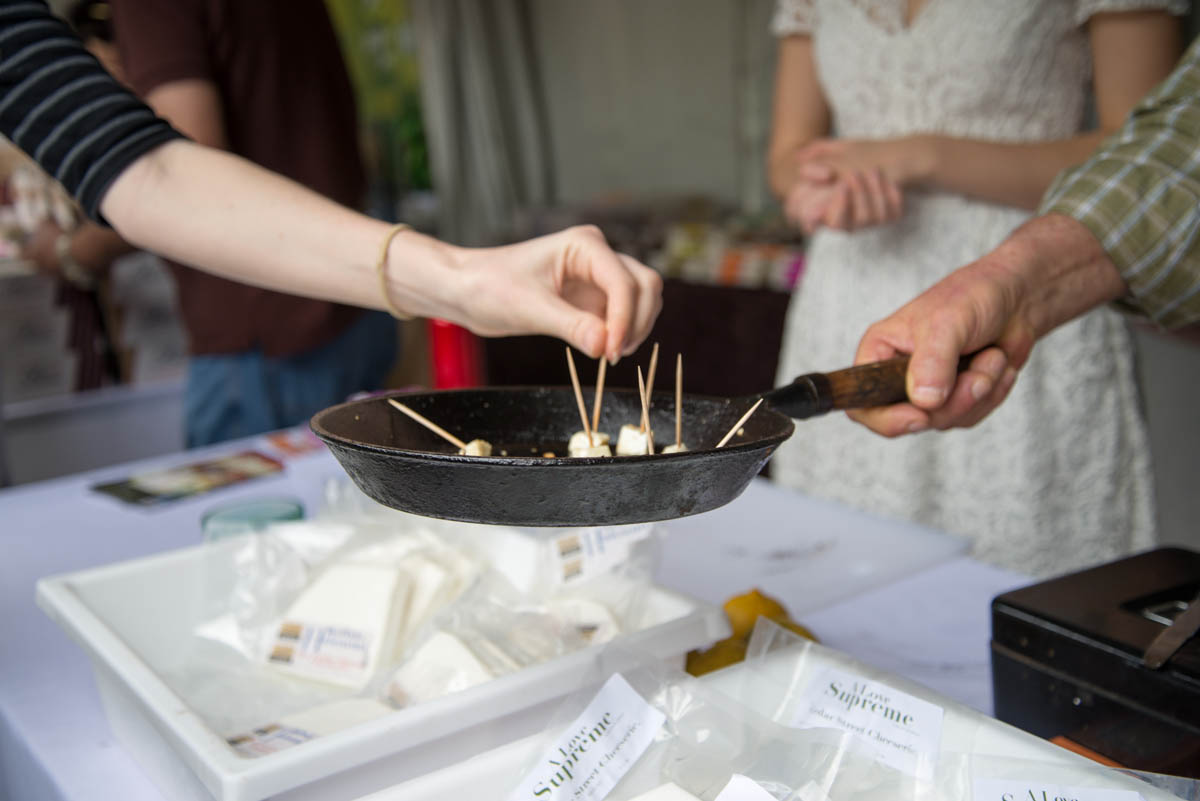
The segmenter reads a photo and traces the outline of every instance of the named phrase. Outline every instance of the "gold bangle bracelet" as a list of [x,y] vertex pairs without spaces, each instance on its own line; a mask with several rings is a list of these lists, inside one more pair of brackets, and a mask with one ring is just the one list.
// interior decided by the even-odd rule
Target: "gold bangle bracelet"
[[413,316],[400,312],[391,297],[388,288],[386,269],[388,261],[388,251],[394,238],[400,233],[411,228],[408,224],[399,223],[392,226],[388,231],[383,241],[376,268],[380,283],[380,289],[385,306],[392,316],[400,320],[412,320]]

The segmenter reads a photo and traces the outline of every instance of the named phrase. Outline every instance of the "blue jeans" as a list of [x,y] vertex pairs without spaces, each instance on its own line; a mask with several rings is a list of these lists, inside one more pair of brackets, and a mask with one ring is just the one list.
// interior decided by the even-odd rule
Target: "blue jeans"
[[342,401],[355,392],[379,389],[395,357],[397,336],[395,320],[381,312],[366,312],[331,343],[300,355],[283,358],[267,358],[258,349],[240,353],[190,357],[185,395],[185,423],[187,447],[195,447],[297,425],[308,421],[315,412]]

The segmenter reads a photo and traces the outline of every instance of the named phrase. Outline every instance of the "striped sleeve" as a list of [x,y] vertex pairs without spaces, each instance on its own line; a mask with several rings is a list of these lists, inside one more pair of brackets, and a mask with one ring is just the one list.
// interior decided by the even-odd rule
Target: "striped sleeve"
[[53,16],[43,2],[17,0],[0,5],[0,132],[67,188],[91,218],[100,220],[99,205],[109,186],[127,166],[154,147],[182,136],[104,71],[64,22]]
[[1097,238],[1126,281],[1131,293],[1121,303],[1148,316],[1169,329],[1200,321],[1200,40],[1196,41],[1171,76],[1136,107],[1122,129],[1109,138],[1089,161],[1060,175],[1042,202],[1041,214],[1065,214],[1084,224]]

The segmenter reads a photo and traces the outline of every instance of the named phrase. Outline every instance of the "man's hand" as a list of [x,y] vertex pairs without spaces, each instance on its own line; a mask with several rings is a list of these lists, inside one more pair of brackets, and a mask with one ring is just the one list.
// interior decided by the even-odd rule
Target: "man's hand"
[[[990,254],[954,272],[889,317],[870,326],[860,343],[855,363],[875,361],[906,353],[911,354],[906,386],[911,403],[851,412],[849,416],[880,434],[891,437],[933,428],[971,427],[983,419],[1007,397],[1036,340],[1064,322],[1125,294],[1125,284],[1089,229],[1068,217],[1052,216],[1030,220]],[[961,375],[955,371],[961,355],[980,351]]]

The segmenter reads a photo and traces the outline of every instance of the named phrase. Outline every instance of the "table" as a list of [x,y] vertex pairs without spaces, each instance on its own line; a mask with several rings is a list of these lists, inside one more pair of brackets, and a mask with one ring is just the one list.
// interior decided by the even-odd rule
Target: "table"
[[[756,585],[779,598],[827,643],[880,667],[914,679],[984,711],[991,710],[988,659],[988,601],[996,594],[1026,582],[1023,576],[984,566],[962,555],[963,544],[945,535],[907,524],[885,521],[758,482],[737,502],[711,513],[668,523],[659,583],[713,603]],[[0,491],[0,607],[5,611],[0,630],[0,799],[19,801],[93,800],[98,794],[127,801],[163,801],[164,797],[109,732],[84,654],[34,604],[34,587],[38,578],[195,544],[200,540],[199,518],[206,509],[243,497],[289,494],[316,509],[329,480],[345,480],[341,469],[326,452],[289,459],[285,473],[154,509],[136,509],[87,491],[97,481],[121,479],[134,471],[191,462],[252,447],[268,451],[264,440],[247,440]]]

